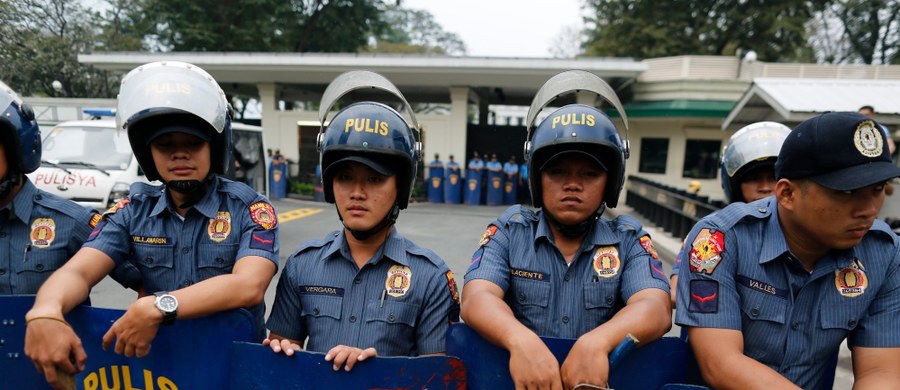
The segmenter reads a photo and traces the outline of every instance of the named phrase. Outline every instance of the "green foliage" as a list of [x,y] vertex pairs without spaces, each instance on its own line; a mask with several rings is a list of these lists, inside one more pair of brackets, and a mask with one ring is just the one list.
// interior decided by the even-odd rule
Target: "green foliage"
[[311,183],[307,183],[291,180],[293,181],[289,181],[289,191],[287,192],[298,194],[312,196],[314,193],[315,188],[315,184]]
[[675,0],[669,1],[635,0],[585,0],[586,8],[592,11],[586,22],[588,26],[588,39],[585,46],[587,55],[626,57],[641,59],[679,55],[733,55],[738,49],[755,50],[760,60],[770,61],[811,60],[811,52],[807,49],[804,23],[810,19],[811,11],[809,4],[803,0],[745,0],[736,2],[729,0]]
[[398,5],[387,6],[384,14],[385,28],[374,37],[374,45],[365,47],[360,51],[387,53],[414,53],[462,55],[466,53],[465,44],[459,36],[453,33],[444,31],[442,27],[434,19],[432,14],[424,10],[402,8]]
[[810,24],[811,35],[811,43],[820,61],[834,63],[900,64],[900,0],[846,0],[844,1],[818,2],[813,20]]

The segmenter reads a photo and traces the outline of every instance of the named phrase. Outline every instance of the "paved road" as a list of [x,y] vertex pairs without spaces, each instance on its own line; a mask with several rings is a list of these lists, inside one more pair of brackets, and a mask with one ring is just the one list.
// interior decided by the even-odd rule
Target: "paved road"
[[[421,246],[431,249],[443,258],[456,275],[462,289],[462,278],[477,244],[487,225],[503,212],[507,206],[499,207],[434,204],[420,203],[410,205],[408,209],[401,212],[397,225],[401,233]],[[290,199],[272,201],[280,220],[281,263],[305,241],[324,237],[329,232],[340,229],[340,223],[333,205],[323,203]],[[107,277],[91,291],[91,299],[95,306],[125,309],[135,298],[136,294],[122,288]],[[666,273],[670,272],[675,253],[681,247],[681,238],[673,237],[639,217],[650,234],[663,261]],[[834,389],[848,389],[852,387],[852,373],[847,347],[842,347],[841,358]],[[268,288],[265,299],[268,309],[272,304],[279,273]],[[636,214],[625,205],[609,211],[612,215],[619,213]],[[668,335],[677,336],[680,331],[675,325]]]

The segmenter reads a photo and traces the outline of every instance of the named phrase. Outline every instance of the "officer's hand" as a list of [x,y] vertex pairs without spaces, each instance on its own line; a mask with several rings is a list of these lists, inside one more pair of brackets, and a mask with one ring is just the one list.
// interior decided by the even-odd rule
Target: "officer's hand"
[[324,359],[332,362],[334,371],[338,371],[343,364],[345,371],[351,371],[355,364],[365,360],[368,358],[377,356],[377,351],[373,347],[363,349],[341,345],[338,345],[329,350]]
[[115,338],[114,352],[118,354],[123,354],[128,357],[145,357],[150,351],[151,343],[155,336],[162,321],[162,314],[154,305],[155,297],[147,296],[133,302],[123,316],[114,323],[102,338],[102,346],[105,351]]
[[278,353],[283,351],[285,355],[290,356],[294,355],[294,351],[299,351],[303,349],[297,344],[287,339],[271,339],[267,338],[263,340],[263,345],[269,346],[273,352]]
[[567,388],[573,388],[580,384],[586,384],[598,386],[602,388],[606,388],[608,383],[609,369],[608,355],[607,351],[600,347],[601,343],[591,339],[591,334],[585,334],[576,341],[565,360],[562,366],[561,373],[563,384]]
[[[87,357],[80,340],[71,328],[62,319],[62,315],[57,316],[30,316],[26,329],[25,342],[25,353],[33,362],[38,372],[43,373],[48,383],[55,389],[66,389],[66,379],[84,369]],[[58,318],[61,320],[55,320],[51,318]]]
[[510,358],[509,369],[516,389],[546,389],[561,390],[562,386],[558,361],[542,341],[534,334],[532,339],[524,340],[517,347],[510,350]]

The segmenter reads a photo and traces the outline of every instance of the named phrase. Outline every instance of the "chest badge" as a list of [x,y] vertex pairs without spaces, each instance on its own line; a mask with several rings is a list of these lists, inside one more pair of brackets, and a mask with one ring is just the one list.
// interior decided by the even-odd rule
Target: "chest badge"
[[621,265],[616,247],[612,246],[605,246],[598,248],[593,256],[592,260],[593,269],[598,277],[607,278],[615,277],[619,270]]
[[411,286],[411,279],[412,275],[409,267],[400,265],[393,265],[388,271],[385,283],[385,287],[387,294],[393,297],[401,297],[407,293]]
[[48,248],[55,238],[55,232],[56,226],[54,220],[51,218],[37,218],[32,223],[30,237],[32,246],[38,248]]
[[210,219],[208,227],[208,234],[210,239],[215,242],[223,242],[229,236],[231,229],[231,219],[230,212],[226,211],[218,211],[215,217]]
[[690,272],[701,273],[705,273],[711,275],[722,260],[722,254],[725,250],[724,237],[723,233],[706,228],[701,230],[697,235],[692,244],[692,247],[689,253]]
[[868,279],[863,266],[858,259],[854,259],[853,263],[849,266],[835,271],[835,286],[837,290],[842,296],[852,298],[864,294],[868,284]]

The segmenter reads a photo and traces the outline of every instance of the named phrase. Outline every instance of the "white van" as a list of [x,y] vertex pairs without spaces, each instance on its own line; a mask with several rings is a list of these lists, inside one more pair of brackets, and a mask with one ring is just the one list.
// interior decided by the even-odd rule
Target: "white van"
[[[147,181],[133,154],[125,131],[116,131],[115,121],[110,119],[95,119],[60,123],[44,135],[41,167],[27,175],[38,188],[95,209],[103,211],[128,195],[131,183]],[[234,123],[233,128],[235,156],[242,156],[226,173],[226,177],[242,179],[261,193],[265,193],[266,176],[262,131],[261,127]]]

